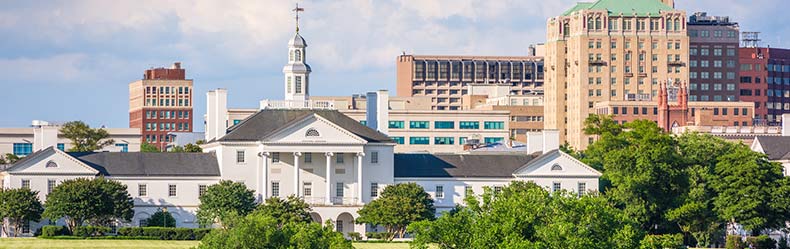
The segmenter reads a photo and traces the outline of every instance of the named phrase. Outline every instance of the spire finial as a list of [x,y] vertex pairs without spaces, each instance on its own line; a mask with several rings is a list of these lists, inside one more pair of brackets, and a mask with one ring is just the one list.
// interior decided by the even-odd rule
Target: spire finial
[[291,11],[295,12],[296,27],[296,31],[298,34],[299,30],[299,12],[303,12],[304,10],[304,8],[300,8],[298,5],[298,3],[296,3],[296,7]]

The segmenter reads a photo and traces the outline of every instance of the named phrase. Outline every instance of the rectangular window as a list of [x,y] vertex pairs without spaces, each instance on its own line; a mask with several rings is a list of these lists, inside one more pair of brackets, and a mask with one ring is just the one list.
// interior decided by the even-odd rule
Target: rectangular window
[[405,141],[404,137],[392,137],[390,138],[398,144],[404,144],[405,142]]
[[405,121],[389,121],[388,128],[393,129],[403,129],[405,127],[404,122]]
[[14,143],[13,146],[13,154],[17,156],[26,156],[32,153],[32,143]]
[[464,188],[464,192],[465,196],[473,195],[474,193],[473,194],[473,189],[471,185],[465,185]]
[[65,145],[62,143],[57,143],[56,146],[58,150],[65,151]]
[[459,124],[459,128],[462,129],[479,129],[479,121],[460,121]]
[[413,129],[428,129],[429,127],[429,121],[410,121],[410,128]]
[[245,163],[245,151],[243,150],[237,150],[236,153],[236,159],[237,163]]
[[504,141],[504,138],[502,137],[486,137],[485,136],[484,141],[486,144],[500,143],[500,142]]
[[271,152],[272,158],[272,163],[276,163],[280,162],[280,153],[278,152],[273,152],[272,154]]
[[198,190],[199,196],[203,196],[205,193],[207,189],[207,185],[201,184],[197,187],[199,188]]
[[117,147],[120,147],[120,152],[128,152],[128,144],[123,143],[119,143],[114,145]]
[[371,154],[371,159],[370,157],[371,163],[375,164],[379,163],[379,155],[378,151],[372,151]]
[[371,183],[370,188],[370,197],[374,198],[378,196],[378,183]]
[[454,129],[454,122],[452,121],[435,121],[434,124],[434,128],[437,129]]
[[459,137],[459,144],[464,145],[466,143],[467,139],[467,137]]
[[48,183],[47,186],[47,192],[48,194],[52,192],[52,191],[56,185],[56,180],[50,179],[49,179],[47,183]]
[[310,182],[304,182],[303,185],[303,195],[306,197],[311,197],[312,195],[312,183]]
[[429,137],[410,137],[410,144],[413,144],[426,145],[430,143]]
[[279,197],[280,195],[280,186],[278,181],[275,181],[271,182],[271,196],[274,197]]
[[577,192],[578,190],[578,196],[580,197],[584,195],[586,191],[586,183],[582,182],[579,182]]
[[344,197],[344,183],[342,182],[337,182],[336,185],[336,197]]
[[435,190],[435,198],[444,198],[444,194],[443,187],[442,185],[436,185]]
[[434,144],[437,145],[453,145],[454,143],[454,137],[435,137],[434,140]]
[[295,76],[295,93],[302,93],[302,77],[298,76]]
[[30,180],[26,179],[22,179],[24,180],[21,180],[21,188],[26,188],[30,189]]
[[174,184],[169,184],[168,189],[168,195],[169,197],[173,197],[177,196],[177,186]]
[[489,130],[500,130],[504,129],[504,122],[496,121],[485,121],[484,124],[484,129]]
[[342,153],[336,153],[335,155],[336,159],[336,163],[339,164],[343,164],[344,162],[344,154]]
[[308,153],[303,153],[303,159],[304,163],[312,163],[312,153],[306,152]]
[[138,196],[144,197],[142,196],[147,196],[147,185],[145,184],[138,184]]
[[553,182],[552,187],[552,192],[556,192],[560,190],[561,188],[561,183],[559,182]]

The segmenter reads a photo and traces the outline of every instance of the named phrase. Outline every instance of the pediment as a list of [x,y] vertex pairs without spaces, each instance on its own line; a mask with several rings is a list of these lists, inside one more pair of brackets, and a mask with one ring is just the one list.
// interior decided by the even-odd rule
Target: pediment
[[37,174],[60,175],[95,175],[99,173],[96,169],[90,167],[66,153],[59,150],[50,148],[43,151],[29,155],[30,158],[26,158],[5,171],[10,174]]
[[601,173],[569,155],[558,150],[555,150],[539,157],[531,161],[514,172],[514,176],[519,177],[597,177],[601,176]]
[[290,123],[288,127],[283,127],[278,131],[264,139],[264,143],[300,144],[365,144],[366,140],[331,122],[317,115],[313,114],[306,117],[296,122]]

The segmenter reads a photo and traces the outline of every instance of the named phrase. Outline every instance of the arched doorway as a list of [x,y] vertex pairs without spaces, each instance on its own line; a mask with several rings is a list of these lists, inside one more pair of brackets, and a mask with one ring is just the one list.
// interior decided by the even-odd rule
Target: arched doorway
[[338,215],[338,216],[335,223],[335,230],[339,232],[341,232],[345,235],[348,235],[349,232],[354,232],[354,217],[349,213],[345,212]]
[[310,212],[310,216],[312,220],[312,221],[317,223],[322,224],[322,220],[320,214],[316,213],[317,212],[312,212],[311,214]]

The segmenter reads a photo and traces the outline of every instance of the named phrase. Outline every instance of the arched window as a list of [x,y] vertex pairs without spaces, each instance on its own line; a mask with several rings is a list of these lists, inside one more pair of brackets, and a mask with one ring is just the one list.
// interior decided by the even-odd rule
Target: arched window
[[59,165],[55,162],[53,161],[49,161],[47,162],[45,167],[48,168],[57,168],[58,166]]
[[320,135],[320,134],[316,129],[312,128],[311,128],[307,130],[305,136],[308,137],[319,137]]
[[301,52],[300,50],[296,50],[295,53],[295,60],[297,61],[301,61]]
[[554,164],[551,168],[552,171],[559,171],[563,170],[562,167],[558,164]]
[[599,17],[595,19],[595,30],[600,30],[601,28],[601,17],[600,19]]
[[568,37],[570,33],[570,27],[569,23],[564,23],[563,28],[563,35],[564,37]]
[[681,30],[680,27],[680,21],[679,19],[675,19],[674,24],[674,29],[675,31],[679,31]]

